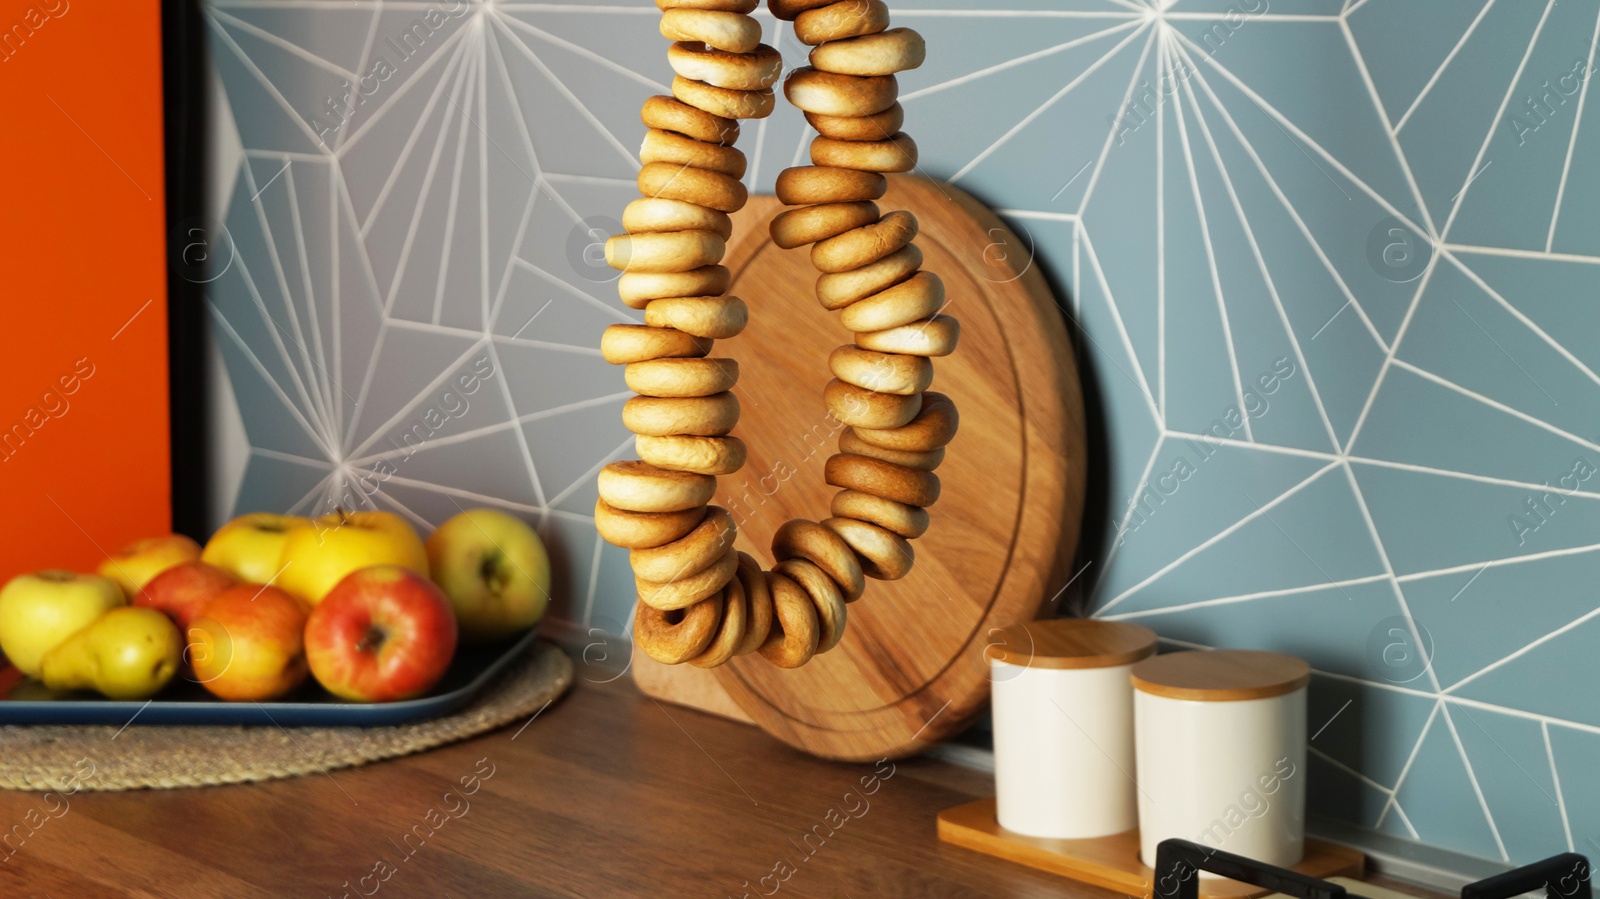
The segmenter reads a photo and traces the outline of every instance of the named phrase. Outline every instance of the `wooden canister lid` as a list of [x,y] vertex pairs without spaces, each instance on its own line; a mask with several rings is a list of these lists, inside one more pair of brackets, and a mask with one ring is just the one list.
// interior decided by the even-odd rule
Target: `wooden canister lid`
[[985,652],[986,659],[1020,666],[1053,669],[1080,669],[1113,667],[1132,663],[1155,654],[1157,637],[1150,629],[1129,623],[1088,619],[1047,619],[991,630]]
[[1197,701],[1236,701],[1273,697],[1291,693],[1307,685],[1310,669],[1308,663],[1294,656],[1255,650],[1177,651],[1148,658],[1135,665],[1131,673],[1133,685],[1138,691],[1169,698]]

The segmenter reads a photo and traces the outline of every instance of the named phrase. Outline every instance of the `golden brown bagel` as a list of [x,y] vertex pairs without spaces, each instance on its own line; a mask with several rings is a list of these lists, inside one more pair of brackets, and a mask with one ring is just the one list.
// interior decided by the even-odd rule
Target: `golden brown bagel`
[[901,536],[873,524],[848,518],[837,517],[826,519],[822,524],[842,538],[853,550],[866,576],[883,580],[896,580],[911,572],[914,562],[914,554],[911,544]]
[[816,294],[825,309],[838,310],[905,280],[915,274],[923,263],[923,254],[914,244],[908,244],[899,250],[865,266],[843,272],[820,275],[816,283]]
[[925,59],[925,41],[915,30],[901,27],[889,29],[873,34],[826,42],[812,50],[808,61],[814,67],[823,71],[860,76],[892,75],[898,72],[919,67]]
[[772,626],[773,614],[773,603],[765,574],[756,560],[742,551],[737,553],[736,578],[740,581],[748,605],[747,626],[745,635],[735,655],[744,655],[757,651],[766,640]]
[[[927,388],[933,380],[933,365],[927,358],[870,351],[851,345],[843,345],[831,352],[829,359],[829,367],[835,377],[845,382],[868,391],[901,395],[919,394]],[[686,363],[673,360],[664,360],[660,363],[643,363],[648,364],[682,365]],[[702,360],[693,360],[690,364],[698,363]]]
[[675,42],[668,48],[668,60],[675,73],[689,79],[704,82],[720,88],[736,90],[761,90],[771,87],[779,78],[782,68],[782,59],[777,50],[765,44],[748,53],[731,53],[699,44],[687,42]]
[[897,101],[885,109],[869,116],[836,116],[807,111],[803,113],[808,123],[824,137],[837,140],[850,140],[867,141],[884,140],[901,131],[904,121],[903,107]]
[[805,559],[818,567],[832,579],[845,602],[852,602],[861,597],[865,584],[861,569],[849,545],[835,533],[819,524],[803,519],[793,519],[781,525],[772,539],[771,547],[774,557],[780,561],[791,559]]
[[874,524],[906,538],[915,538],[926,532],[930,522],[929,516],[925,508],[913,506],[854,490],[844,489],[835,495],[830,505],[832,516],[850,518]]
[[872,350],[910,355],[931,356],[942,356],[950,354],[956,349],[960,332],[958,320],[948,315],[937,314],[926,319],[887,330],[856,333],[856,345]]
[[774,244],[784,249],[790,249],[833,237],[855,228],[878,221],[879,216],[878,207],[873,202],[851,202],[818,204],[785,211],[771,221],[769,231]]
[[897,210],[884,215],[878,222],[861,227],[813,245],[810,256],[814,266],[822,273],[838,273],[868,265],[881,259],[909,244],[916,235],[918,228],[916,219],[911,213]]
[[[840,311],[840,321],[849,331],[860,332],[882,331],[906,325],[933,315],[945,305],[944,285],[937,275],[923,270],[906,280],[868,297],[851,304]],[[679,328],[690,333],[696,333],[688,328]],[[647,315],[646,323],[651,324]]]
[[790,206],[823,203],[835,203],[869,201],[882,197],[887,188],[887,180],[881,173],[811,166],[788,168],[780,172],[776,181],[775,192],[780,201]]
[[679,539],[698,525],[705,515],[705,506],[700,506],[676,512],[656,513],[635,512],[616,508],[598,498],[595,509],[596,527],[602,538],[616,546],[633,549],[654,547]]
[[616,235],[609,238],[605,246],[606,261],[611,267],[619,270],[642,272],[683,272],[720,262],[725,250],[725,242],[718,234],[708,231],[675,231]]
[[935,503],[940,493],[939,478],[931,472],[912,469],[864,456],[848,454],[835,454],[825,462],[825,480],[830,485],[860,491],[908,505],[925,507]]
[[768,0],[768,8],[779,20],[792,21],[802,12],[829,5],[838,0]]
[[609,326],[602,334],[601,349],[603,359],[613,364],[626,364],[662,358],[683,358],[704,357],[714,344],[711,340],[697,337],[673,329],[653,328],[643,325],[618,324]]
[[832,116],[851,117],[869,116],[884,111],[897,101],[898,87],[894,76],[886,76],[865,78],[822,72],[808,66],[796,69],[784,80],[784,94],[792,104],[804,111]]
[[886,429],[897,428],[912,421],[921,407],[922,397],[920,393],[907,396],[865,390],[838,379],[831,379],[824,388],[824,402],[830,413],[841,423],[855,427]]
[[840,452],[867,456],[910,468],[927,471],[933,471],[942,463],[947,450],[943,447],[926,452],[914,452],[886,449],[867,442],[858,437],[852,428],[847,428],[839,435],[838,448]]
[[725,555],[698,573],[668,581],[648,581],[635,577],[635,583],[641,603],[665,611],[686,608],[719,592],[733,575],[736,568],[736,556],[731,548]]
[[676,165],[685,165],[726,174],[734,178],[742,178],[747,168],[747,161],[743,153],[734,147],[696,140],[675,132],[659,129],[649,129],[639,151],[641,164],[660,162]]
[[638,394],[646,396],[685,397],[706,396],[730,390],[737,382],[740,369],[736,360],[724,358],[668,358],[629,364],[625,369],[625,380],[629,388]]
[[887,6],[880,0],[841,0],[830,5],[801,12],[794,20],[795,36],[805,44],[814,45],[882,32],[888,27],[890,18]]
[[641,459],[659,468],[711,475],[731,474],[743,468],[747,453],[746,445],[737,437],[658,436],[636,435],[636,450]]
[[[721,295],[726,292],[731,281],[731,273],[725,266],[714,265],[679,273],[656,273],[626,272],[618,280],[618,292],[625,304],[634,309],[644,309],[652,299],[685,296]],[[712,216],[724,214],[706,209]],[[658,202],[676,203],[681,201],[662,200]],[[702,208],[689,203],[683,203],[694,208]]]
[[775,93],[769,88],[750,91],[725,89],[676,75],[671,85],[673,96],[689,105],[718,116],[734,119],[763,118],[771,113],[775,104]]
[[866,442],[887,449],[914,452],[928,452],[946,445],[954,438],[959,426],[959,415],[953,402],[946,396],[938,392],[928,391],[923,394],[922,408],[911,422],[898,428],[884,429],[857,428],[856,435]]
[[673,328],[702,338],[723,339],[735,336],[742,332],[748,322],[748,310],[743,300],[737,296],[725,295],[720,296],[665,298],[651,301],[645,308],[645,324],[650,327]]
[[917,167],[918,153],[916,143],[902,131],[885,140],[869,141],[853,141],[837,140],[822,136],[814,138],[810,146],[810,157],[813,165],[889,173],[909,172]]
[[715,233],[725,241],[732,235],[732,222],[727,214],[694,204],[676,200],[656,198],[641,198],[630,202],[623,212],[622,223],[627,233],[656,232],[699,231]]
[[782,668],[797,668],[812,658],[818,646],[819,624],[816,605],[804,588],[791,579],[775,572],[769,572],[765,575],[773,607],[773,617],[767,638],[758,651],[771,663]]
[[737,529],[727,510],[717,506],[708,506],[705,518],[687,534],[675,541],[658,547],[630,550],[630,562],[636,577],[650,581],[671,581],[699,573],[719,559],[732,545],[737,536]]
[[773,568],[774,573],[792,580],[802,588],[816,608],[818,624],[817,654],[824,653],[836,646],[843,635],[847,616],[847,609],[837,584],[818,566],[804,559],[794,558],[779,562]]
[[748,625],[749,607],[742,584],[735,576],[725,585],[721,594],[723,612],[719,627],[703,652],[689,660],[690,664],[703,668],[710,668],[722,665],[733,657],[743,642]]
[[667,9],[662,14],[659,27],[661,35],[673,41],[701,42],[717,49],[735,53],[747,53],[756,49],[760,42],[760,26],[754,19],[741,13],[715,10],[680,8]]
[[659,469],[640,461],[620,461],[608,464],[601,470],[598,480],[600,498],[613,507],[626,511],[659,513],[692,510],[706,504],[714,493],[716,484],[715,478],[697,474]]
[[703,206],[723,212],[734,212],[743,207],[748,198],[747,189],[739,180],[718,172],[664,163],[651,163],[642,166],[637,178],[638,187],[645,196],[679,200]]
[[701,654],[711,642],[723,617],[723,598],[719,595],[714,595],[685,609],[661,610],[642,603],[636,608],[633,635],[633,639],[640,649],[652,658],[664,664],[679,664]]
[[671,96],[657,95],[647,99],[641,107],[641,121],[649,128],[661,129],[676,132],[696,140],[727,145],[735,144],[741,128],[736,120],[714,115],[691,106]]
[[[682,435],[712,437],[727,435],[737,423],[739,415],[739,404],[732,392],[700,397],[632,397],[623,406],[623,425],[637,435],[658,436]],[[644,511],[664,511],[652,509]]]

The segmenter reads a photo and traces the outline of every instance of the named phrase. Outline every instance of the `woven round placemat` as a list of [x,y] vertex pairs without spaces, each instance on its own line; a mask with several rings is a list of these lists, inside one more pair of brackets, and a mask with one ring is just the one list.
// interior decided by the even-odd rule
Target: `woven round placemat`
[[[447,716],[406,725],[380,727],[158,726],[119,728],[108,726],[0,726],[0,788],[39,791],[57,789],[70,778],[82,790],[119,790],[201,786],[260,781],[328,771],[411,754],[474,736],[530,716],[562,695],[573,682],[573,664],[556,645],[539,641],[466,706]],[[92,775],[84,776],[79,766],[85,758],[93,763]]]

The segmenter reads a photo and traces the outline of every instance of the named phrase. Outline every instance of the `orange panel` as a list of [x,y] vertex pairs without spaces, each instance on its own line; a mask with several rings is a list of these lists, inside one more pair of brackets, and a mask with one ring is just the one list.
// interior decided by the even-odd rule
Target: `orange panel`
[[156,0],[89,3],[84,0],[0,0],[0,108],[5,111],[5,137],[0,143],[0,328],[5,345],[0,381],[0,579],[43,566],[93,570],[105,551],[170,528],[170,499],[160,21]]

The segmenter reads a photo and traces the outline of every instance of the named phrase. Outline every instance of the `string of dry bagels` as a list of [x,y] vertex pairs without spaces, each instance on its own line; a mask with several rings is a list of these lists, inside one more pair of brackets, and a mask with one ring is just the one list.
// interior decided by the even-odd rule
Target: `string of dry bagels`
[[888,8],[878,0],[769,0],[769,9],[812,48],[809,63],[784,81],[784,94],[819,134],[810,144],[811,166],[786,169],[777,179],[776,196],[792,207],[771,221],[772,241],[786,250],[810,244],[818,299],[855,337],[832,352],[824,402],[843,429],[825,468],[826,483],[841,488],[822,523],[799,519],[784,523],[772,539],[773,571],[734,547],[738,526],[726,509],[710,504],[719,476],[742,468],[746,446],[731,434],[739,418],[737,361],[711,356],[715,341],[740,334],[750,314],[742,298],[726,295],[731,272],[720,264],[736,212],[747,200],[738,120],[770,115],[783,63],[750,15],[759,0],[656,0],[675,76],[671,94],[644,102],[639,200],[630,203],[606,249],[624,303],[645,313],[644,325],[612,325],[601,338],[604,359],[625,366],[626,383],[637,393],[623,408],[640,460],[611,463],[601,471],[595,519],[601,537],[629,550],[639,596],[633,636],[640,649],[661,662],[713,667],[755,651],[777,666],[795,668],[839,644],[849,604],[863,596],[867,578],[897,579],[912,570],[912,540],[925,532],[941,486],[935,471],[958,427],[957,411],[947,396],[927,390],[933,378],[932,358],[953,352],[960,332],[957,320],[939,313],[946,300],[940,278],[922,270],[915,217],[905,211],[879,212],[889,173],[911,171],[917,147],[904,132],[895,73],[921,65],[925,43],[914,30],[889,27]]

